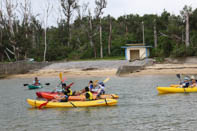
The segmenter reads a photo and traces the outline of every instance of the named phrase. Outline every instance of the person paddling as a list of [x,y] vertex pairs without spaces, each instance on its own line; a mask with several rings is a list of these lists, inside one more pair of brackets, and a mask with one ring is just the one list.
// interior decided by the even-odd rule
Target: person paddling
[[182,88],[188,88],[189,86],[189,79],[190,78],[186,77],[184,78],[184,82],[180,83]]
[[90,91],[93,89],[93,81],[91,79],[88,84]]
[[193,76],[191,76],[191,83],[190,87],[191,87],[194,88],[192,87],[197,87],[197,83],[195,77]]
[[54,97],[56,98],[51,101],[53,102],[67,102],[68,101],[68,97],[70,97],[64,94],[60,94],[60,96],[56,97]]
[[60,95],[51,101],[56,102],[67,102],[68,100],[68,98],[71,94],[72,96],[72,90],[69,88],[67,88],[66,83],[62,83],[62,92],[59,94]]
[[86,100],[93,100],[93,94],[90,92],[89,87],[85,87],[85,94]]
[[100,95],[105,94],[105,89],[104,91],[105,86],[103,82],[101,82],[98,84],[99,88],[97,92],[98,93],[97,98],[101,97],[100,96]]
[[71,89],[69,85],[67,88],[66,83],[62,83],[62,90],[63,88],[62,93],[68,96],[71,96],[73,94]]
[[38,86],[40,85],[40,79],[39,81],[37,77],[36,76],[33,82],[33,85]]

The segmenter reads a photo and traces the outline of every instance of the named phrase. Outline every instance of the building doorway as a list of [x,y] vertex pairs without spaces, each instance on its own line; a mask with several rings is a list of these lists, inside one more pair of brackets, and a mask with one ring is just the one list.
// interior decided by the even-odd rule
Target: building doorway
[[140,59],[140,54],[139,50],[130,50],[130,60],[133,61],[139,59]]

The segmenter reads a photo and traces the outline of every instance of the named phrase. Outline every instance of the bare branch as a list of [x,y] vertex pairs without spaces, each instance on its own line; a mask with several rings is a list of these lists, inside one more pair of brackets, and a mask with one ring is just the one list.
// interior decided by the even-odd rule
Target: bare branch
[[96,8],[95,9],[96,19],[98,19],[103,13],[102,11],[105,7],[106,9],[107,1],[106,0],[95,0]]

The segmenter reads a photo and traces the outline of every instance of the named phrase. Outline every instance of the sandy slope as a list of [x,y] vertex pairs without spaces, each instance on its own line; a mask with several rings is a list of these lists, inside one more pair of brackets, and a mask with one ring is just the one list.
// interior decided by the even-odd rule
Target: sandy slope
[[[27,74],[15,75],[10,77],[22,77],[20,78],[27,77],[32,77],[36,76],[43,77],[57,77],[58,73],[63,71],[63,75],[69,77],[88,77],[93,76],[97,77],[101,76],[102,77],[111,76],[115,76],[117,70],[119,66],[126,65],[141,65],[144,63],[142,62],[130,62],[123,60],[119,60],[111,61],[107,60],[105,60],[100,61],[88,61],[68,62],[56,63],[46,67],[37,71],[31,71]],[[145,69],[138,72],[128,74],[128,75],[125,76],[147,75],[157,75],[178,74],[197,74],[197,64],[187,63],[183,64],[153,64],[155,65],[145,67]]]

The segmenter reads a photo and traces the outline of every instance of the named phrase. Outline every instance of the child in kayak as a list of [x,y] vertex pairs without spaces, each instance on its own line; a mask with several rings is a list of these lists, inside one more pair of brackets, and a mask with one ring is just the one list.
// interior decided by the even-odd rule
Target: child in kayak
[[105,94],[105,89],[104,91],[105,86],[103,82],[100,82],[98,86],[99,86],[99,88],[97,92],[98,93],[97,98],[101,97],[100,96],[100,95]]
[[73,94],[71,89],[69,85],[67,88],[66,83],[62,83],[62,90],[63,88],[62,93],[68,96],[71,96]]
[[85,94],[86,100],[93,100],[93,94],[90,92],[89,87],[85,87],[85,92],[86,90]]
[[68,96],[64,94],[60,94],[58,97],[54,97],[56,98],[51,101],[53,102],[67,102],[68,100]]
[[191,87],[194,88],[192,87],[197,87],[197,85],[196,80],[194,76],[191,76],[191,83],[190,87]]
[[72,95],[72,90],[68,88],[67,89],[66,83],[62,83],[62,92],[58,94],[60,95],[58,96],[54,99],[51,101],[56,102],[67,102],[68,101],[68,97],[69,97],[71,93]]
[[94,81],[90,80],[88,85],[89,87],[89,89],[91,92],[94,87],[93,86],[93,82]]
[[33,82],[33,85],[38,86],[40,85],[40,79],[39,81],[37,77],[36,76]]
[[[88,87],[90,92],[95,92],[93,91],[95,87],[94,88],[94,84],[92,80],[90,80],[88,84]],[[75,95],[79,95],[86,92],[86,88],[85,90],[86,87],[81,90],[76,92],[75,91]]]
[[188,88],[189,86],[189,79],[190,78],[186,77],[184,78],[184,82],[181,83],[181,87],[184,88]]

